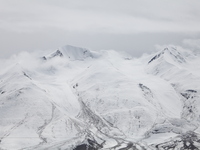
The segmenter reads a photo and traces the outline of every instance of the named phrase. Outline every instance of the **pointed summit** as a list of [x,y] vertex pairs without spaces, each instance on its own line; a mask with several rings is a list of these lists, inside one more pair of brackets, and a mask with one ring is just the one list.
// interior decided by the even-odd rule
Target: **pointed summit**
[[170,63],[173,62],[184,63],[187,61],[183,58],[185,57],[180,53],[182,52],[179,52],[176,48],[172,47],[167,47],[165,48],[153,57],[148,63],[149,64],[154,61],[159,59],[164,60]]

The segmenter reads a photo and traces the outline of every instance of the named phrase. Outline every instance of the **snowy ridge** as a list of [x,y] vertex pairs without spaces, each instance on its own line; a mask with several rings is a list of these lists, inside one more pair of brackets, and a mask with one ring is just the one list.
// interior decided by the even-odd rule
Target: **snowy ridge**
[[152,56],[145,56],[145,58],[131,58],[115,51],[103,51],[95,52],[84,48],[80,48],[72,46],[64,46],[54,52],[44,56],[42,60],[30,55],[30,59],[25,58],[24,55],[20,55],[14,60],[10,60],[9,65],[1,69],[0,76],[0,149],[12,150],[21,149],[28,150],[37,149],[41,150],[46,149],[84,150],[89,149],[115,150],[124,149],[145,150],[164,149],[172,147],[175,149],[192,148],[200,148],[200,111],[200,81],[200,62],[199,56],[189,52],[185,53],[180,50],[169,47],[162,50]]
[[91,58],[95,57],[95,54],[91,53],[88,49],[84,48],[75,47],[73,46],[67,45],[62,47],[61,47],[57,50],[51,54],[47,56],[44,56],[43,59],[50,59],[56,57],[63,57],[67,58],[71,60],[83,60],[88,57],[92,57]]

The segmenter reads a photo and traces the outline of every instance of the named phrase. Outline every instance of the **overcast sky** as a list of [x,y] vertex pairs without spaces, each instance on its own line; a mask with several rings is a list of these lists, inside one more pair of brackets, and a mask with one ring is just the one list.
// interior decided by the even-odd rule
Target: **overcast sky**
[[89,48],[93,50],[108,49],[112,49],[126,51],[135,56],[140,56],[142,53],[154,51],[156,45],[165,45],[170,44],[179,45],[184,47],[188,47],[192,49],[200,49],[200,0],[0,0],[0,58],[8,57],[20,51],[49,50],[53,50],[64,45],[71,45]]

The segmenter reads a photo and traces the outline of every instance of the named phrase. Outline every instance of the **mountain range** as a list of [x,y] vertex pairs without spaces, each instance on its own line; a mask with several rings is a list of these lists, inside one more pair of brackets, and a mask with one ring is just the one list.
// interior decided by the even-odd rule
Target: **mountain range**
[[33,55],[25,53],[0,62],[0,149],[5,150],[31,150],[35,149],[40,150],[105,150],[138,150],[195,149],[200,149],[200,56],[198,53],[169,46],[153,54],[144,55],[139,58],[135,58],[125,53],[112,50],[93,51],[85,48],[81,48],[68,45],[59,48],[53,52],[42,55]]

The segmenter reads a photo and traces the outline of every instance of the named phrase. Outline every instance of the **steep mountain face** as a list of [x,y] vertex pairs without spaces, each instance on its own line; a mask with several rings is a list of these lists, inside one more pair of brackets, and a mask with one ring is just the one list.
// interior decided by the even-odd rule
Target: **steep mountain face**
[[200,131],[199,127],[200,119],[200,101],[199,97],[200,89],[200,60],[198,56],[189,51],[178,50],[172,47],[166,48],[155,54],[136,59],[121,53],[114,51],[103,51],[95,52],[87,49],[70,46],[64,46],[52,53],[44,56],[30,57],[33,59],[28,59],[24,56],[14,60],[9,60],[6,67],[0,70],[0,149],[16,150],[17,149],[29,150],[34,149],[67,149],[72,150],[101,149],[105,150],[116,149],[136,149],[140,150],[149,149],[200,149]]

